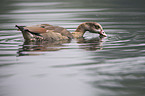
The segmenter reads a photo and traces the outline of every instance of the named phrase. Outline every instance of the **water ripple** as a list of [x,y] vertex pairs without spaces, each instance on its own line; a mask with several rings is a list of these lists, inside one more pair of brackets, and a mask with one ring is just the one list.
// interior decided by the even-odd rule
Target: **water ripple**
[[[56,0],[56,2],[18,1],[12,2],[7,2],[4,6],[5,2],[1,2],[0,27],[0,81],[2,82],[0,85],[0,95],[5,96],[21,96],[22,94],[26,96],[43,96],[49,95],[54,96],[59,96],[57,95],[66,96],[74,95],[81,96],[140,96],[144,94],[144,83],[145,75],[144,77],[145,69],[144,63],[145,53],[145,41],[144,36],[145,38],[145,16],[144,7],[139,7],[145,3],[140,4],[137,0],[133,0],[132,4],[131,2],[126,0],[119,0],[115,2],[112,0],[86,1],[66,1],[64,2]],[[44,23],[47,23],[52,25],[61,26],[68,29],[71,32],[75,31],[78,25],[85,21],[94,22],[99,22],[103,27],[108,36],[105,38],[100,38],[98,35],[87,32],[84,36],[84,38],[76,39],[69,41],[44,42],[28,42],[24,41],[21,32],[16,30],[15,25],[32,25]]]
[[28,13],[52,13],[61,12],[59,13],[66,12],[70,12],[68,13],[76,12],[74,13],[79,12],[92,12],[96,11],[94,12],[98,11],[109,10],[107,9],[47,9],[39,10],[41,9],[33,10],[35,9],[31,10],[19,10],[9,12],[11,13],[21,13],[19,14],[23,13],[27,14]]
[[[61,2],[34,2],[36,3],[32,2],[27,2],[29,3],[19,3],[11,4],[11,6],[32,6],[30,7],[35,6],[47,6],[51,5],[54,6],[52,5],[64,4],[64,1],[63,3]],[[67,4],[66,2],[65,4]]]

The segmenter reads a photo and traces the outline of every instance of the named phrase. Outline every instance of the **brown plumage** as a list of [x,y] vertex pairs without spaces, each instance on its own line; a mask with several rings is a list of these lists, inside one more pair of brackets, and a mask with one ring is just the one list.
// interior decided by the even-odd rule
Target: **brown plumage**
[[83,37],[84,33],[87,31],[89,31],[93,33],[97,33],[101,35],[102,36],[106,36],[105,32],[104,32],[102,27],[99,23],[93,22],[86,22],[81,24],[80,24],[76,30],[75,31],[75,32],[70,33],[68,30],[62,27],[49,25],[50,24],[44,24],[29,26],[20,26],[16,25],[16,26],[22,33],[25,40],[35,41],[38,40],[46,40],[50,41],[63,40],[77,38]]

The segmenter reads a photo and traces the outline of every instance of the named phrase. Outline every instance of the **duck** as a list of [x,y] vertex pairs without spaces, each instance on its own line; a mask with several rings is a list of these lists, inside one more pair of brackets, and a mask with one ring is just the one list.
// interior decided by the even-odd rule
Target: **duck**
[[24,40],[29,41],[39,41],[43,40],[48,41],[53,41],[66,40],[70,40],[74,38],[79,38],[83,37],[84,33],[87,31],[91,32],[92,33],[101,34],[99,35],[105,37],[107,36],[105,32],[104,33],[103,28],[99,23],[95,22],[85,22],[81,24],[80,24],[75,31],[76,32],[70,32],[66,29],[62,27],[50,25],[51,24],[43,24],[28,26],[20,26],[16,25],[14,26],[18,28],[18,31],[19,29],[22,33],[24,38]]

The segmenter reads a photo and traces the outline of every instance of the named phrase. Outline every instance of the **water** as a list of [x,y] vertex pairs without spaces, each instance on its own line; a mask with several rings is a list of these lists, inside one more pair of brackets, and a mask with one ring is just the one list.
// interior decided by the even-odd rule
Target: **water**
[[[145,43],[145,9],[143,0],[88,0],[90,1],[84,0],[60,0],[45,1],[17,0],[6,0],[1,2],[0,11],[0,96],[144,96],[145,94],[144,90],[145,90]],[[46,23],[61,26],[68,29],[72,33],[77,27],[80,23],[88,21],[98,22],[104,27],[104,31],[107,33],[108,37],[104,38],[99,38],[98,35],[87,32],[82,40],[73,40],[69,42],[55,42],[51,43],[43,42],[24,42],[21,32],[16,30],[15,25],[32,25]]]

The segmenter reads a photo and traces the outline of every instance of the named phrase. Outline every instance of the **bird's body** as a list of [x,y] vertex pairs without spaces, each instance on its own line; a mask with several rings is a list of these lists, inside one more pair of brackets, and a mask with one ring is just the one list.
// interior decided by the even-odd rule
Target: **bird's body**
[[107,36],[105,35],[107,34],[103,33],[103,29],[101,25],[99,23],[93,22],[87,22],[80,24],[76,30],[76,31],[71,33],[66,29],[62,27],[50,25],[48,24],[44,24],[29,26],[20,26],[16,25],[16,26],[22,33],[25,40],[33,41],[42,40],[53,41],[64,40],[68,40],[70,39],[83,37],[83,36],[85,32],[85,31],[89,31],[94,33],[98,33],[103,36]]

